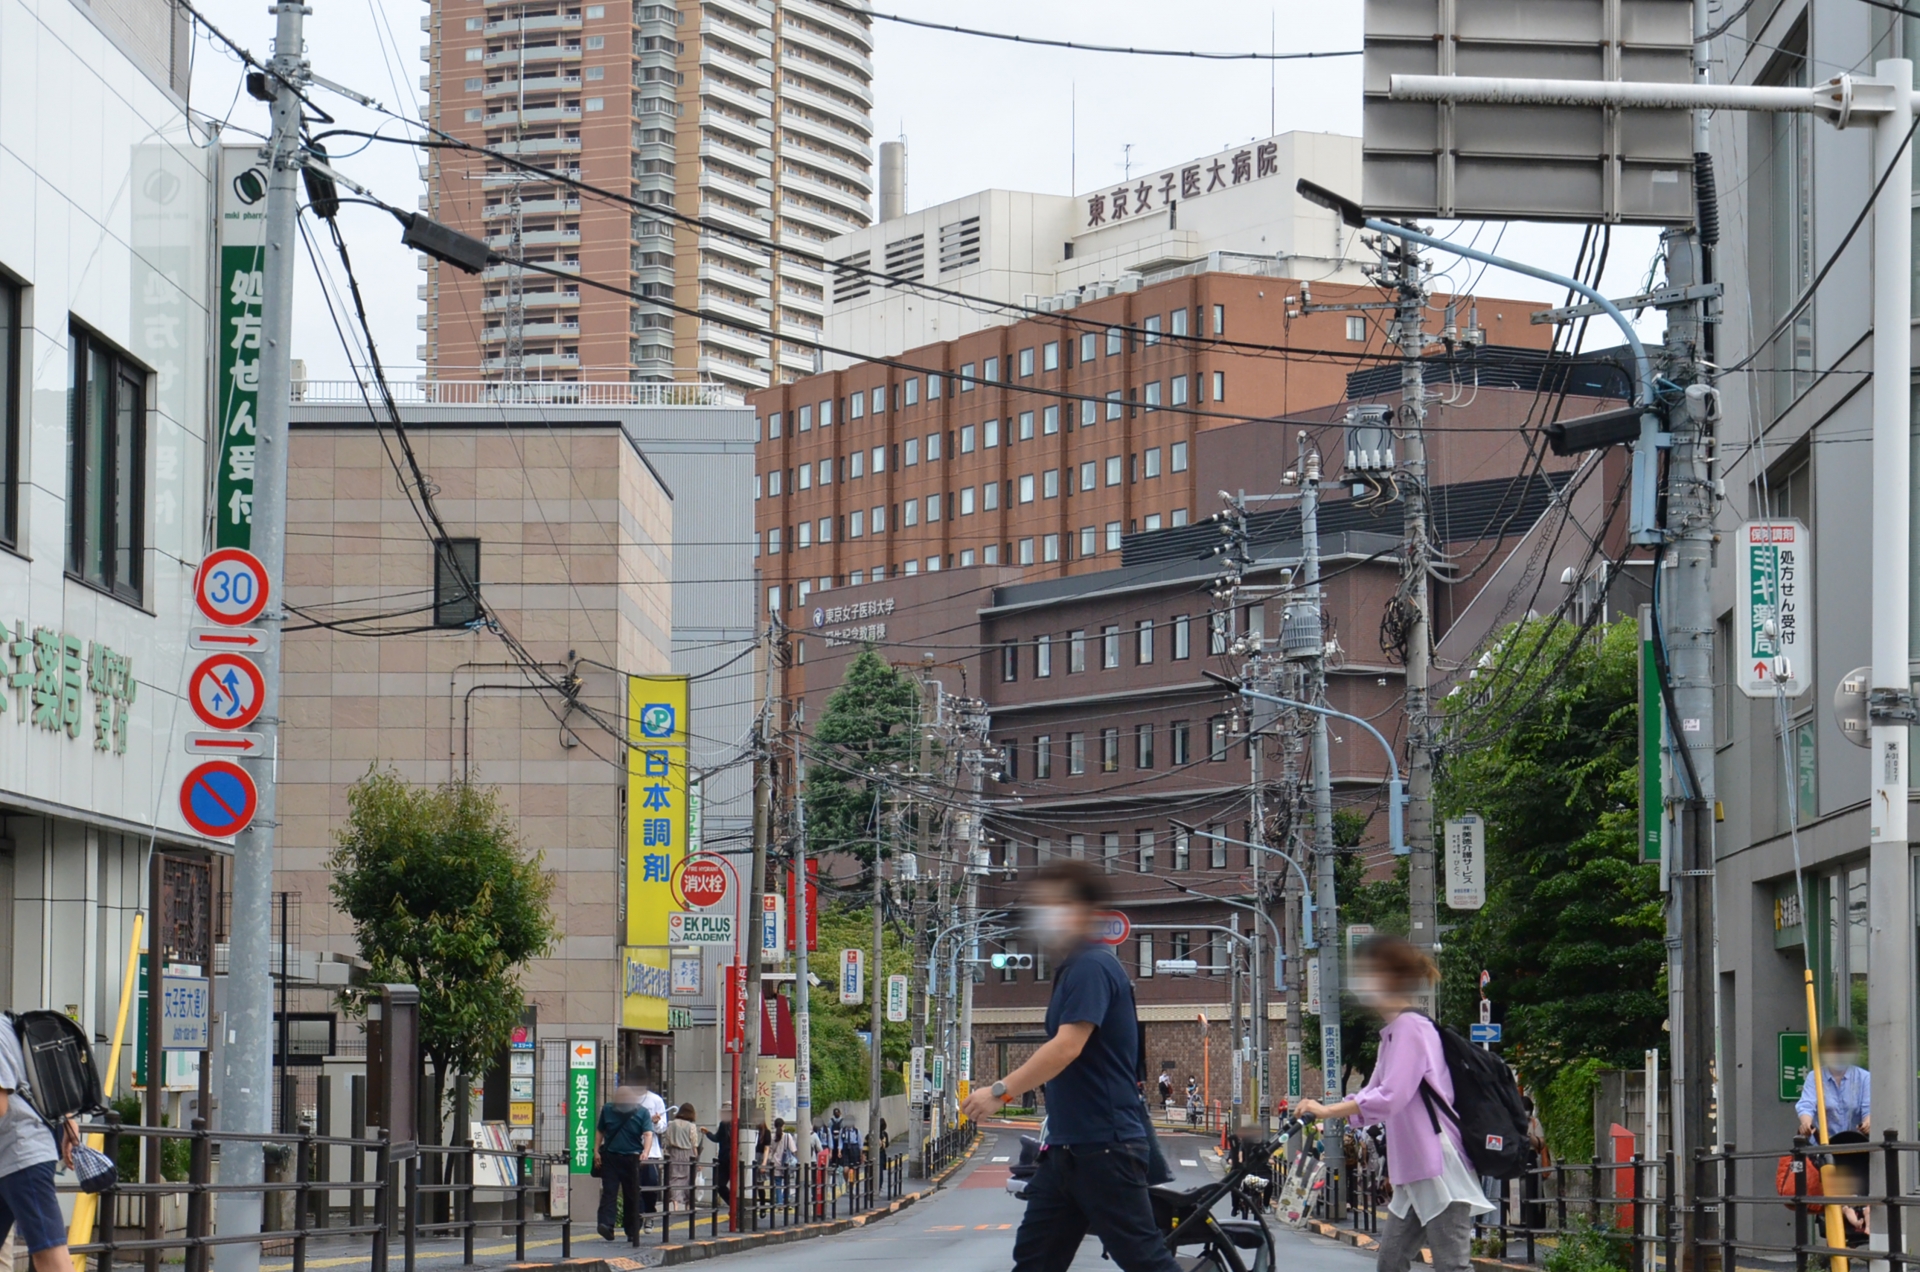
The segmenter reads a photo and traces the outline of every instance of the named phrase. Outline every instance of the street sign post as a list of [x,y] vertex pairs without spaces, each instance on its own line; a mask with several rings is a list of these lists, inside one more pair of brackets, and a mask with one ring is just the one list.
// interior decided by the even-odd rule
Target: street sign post
[[568,1104],[568,1131],[569,1173],[579,1175],[590,1174],[593,1166],[594,1128],[599,1106],[598,1093],[598,1042],[593,1040],[574,1040],[569,1043]]
[[189,634],[189,647],[195,651],[208,652],[229,652],[252,653],[263,649],[266,643],[266,635],[261,631],[249,629],[192,629]]
[[1778,1097],[1781,1102],[1797,1102],[1804,1088],[1811,1064],[1809,1037],[1805,1031],[1786,1031],[1778,1034]]
[[1124,943],[1132,932],[1130,922],[1124,914],[1116,911],[1108,911],[1096,914],[1097,925],[1094,934],[1094,939],[1099,942],[1114,946]]
[[265,739],[263,734],[251,732],[206,732],[195,731],[185,734],[184,749],[188,755],[243,757],[259,756],[265,754]]
[[214,729],[244,729],[258,717],[264,703],[265,691],[264,678],[252,660],[239,653],[220,653],[202,660],[189,678],[189,702],[195,713],[203,723]]
[[210,980],[205,977],[162,972],[162,993],[161,1044],[164,1050],[199,1051],[208,1049],[211,1044],[211,999]]
[[183,780],[180,796],[182,815],[189,825],[201,834],[222,838],[239,834],[252,820],[258,808],[258,793],[253,778],[242,768],[228,760],[215,758],[194,767]]
[[1502,1025],[1498,1023],[1476,1023],[1470,1025],[1470,1041],[1477,1045],[1487,1045],[1502,1042]]
[[668,943],[676,945],[718,945],[732,947],[735,941],[734,916],[730,913],[714,913],[673,911],[668,914]]
[[1445,826],[1446,862],[1446,905],[1455,910],[1478,910],[1485,905],[1486,874],[1485,869],[1484,822],[1477,814],[1469,813],[1459,818],[1449,819]]
[[886,1020],[890,1023],[898,1023],[907,1021],[908,978],[905,974],[895,974],[887,977],[886,1006]]
[[843,949],[840,953],[839,976],[839,1000],[842,1005],[856,1005],[865,1002],[865,951],[860,949]]
[[[1810,611],[1812,550],[1808,529],[1796,520],[1749,521],[1737,529],[1735,580],[1736,604],[1734,664],[1740,689],[1748,697],[1772,699],[1780,692],[1793,699],[1807,690],[1813,665],[1813,625]],[[1691,722],[1681,721],[1682,730]]]
[[712,858],[688,856],[682,860],[674,870],[671,882],[674,894],[683,904],[683,909],[709,909],[723,904],[729,896],[729,880],[727,870],[721,862]]

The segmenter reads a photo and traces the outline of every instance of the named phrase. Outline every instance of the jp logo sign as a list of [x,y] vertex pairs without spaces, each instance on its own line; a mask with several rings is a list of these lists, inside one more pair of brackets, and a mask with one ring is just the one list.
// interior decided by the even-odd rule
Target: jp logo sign
[[675,708],[670,704],[652,703],[645,706],[640,715],[640,726],[643,737],[656,739],[671,738],[675,732],[676,716]]

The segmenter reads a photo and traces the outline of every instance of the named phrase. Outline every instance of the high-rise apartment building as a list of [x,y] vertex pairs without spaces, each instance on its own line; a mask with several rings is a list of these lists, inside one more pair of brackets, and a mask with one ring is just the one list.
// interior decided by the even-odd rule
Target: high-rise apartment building
[[[596,5],[565,0],[434,0],[427,48],[430,121],[463,140],[663,208],[657,214],[610,202],[488,156],[442,148],[428,155],[426,208],[436,219],[485,240],[498,251],[571,277],[504,263],[473,276],[426,261],[423,362],[440,379],[701,380],[749,391],[814,370],[813,348],[772,340],[780,332],[811,342],[822,328],[826,278],[813,261],[829,240],[872,221],[871,24],[841,0],[691,0]],[[699,313],[699,317],[579,283],[586,278]]]

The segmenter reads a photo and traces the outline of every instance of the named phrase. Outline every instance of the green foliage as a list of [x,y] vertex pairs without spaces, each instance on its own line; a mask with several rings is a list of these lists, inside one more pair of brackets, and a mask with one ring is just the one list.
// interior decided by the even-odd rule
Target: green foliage
[[[809,991],[812,1103],[817,1113],[837,1102],[864,1100],[869,1092],[869,1051],[857,1035],[871,1026],[871,998],[859,1005],[841,1005],[835,971],[841,949],[857,948],[869,951],[867,993],[884,995],[887,975],[908,973],[912,954],[891,926],[883,930],[883,950],[879,969],[871,964],[872,910],[828,903],[819,916],[819,950],[813,955],[822,983]],[[901,1067],[910,1053],[910,1024],[882,1022],[883,1095],[904,1093]]]
[[1570,1221],[1570,1230],[1561,1235],[1543,1262],[1546,1272],[1624,1272],[1631,1262],[1631,1243],[1628,1237],[1609,1227],[1593,1225],[1583,1218]]
[[337,849],[329,860],[335,901],[353,922],[361,953],[370,965],[368,983],[409,982],[420,988],[421,1049],[442,1082],[451,1074],[483,1072],[505,1045],[525,1006],[520,976],[526,963],[552,949],[556,930],[547,906],[554,880],[541,869],[541,856],[524,854],[495,790],[458,783],[431,788],[411,785],[390,770],[370,772],[350,789],[348,822],[336,833]]
[[920,690],[869,647],[849,662],[842,684],[829,697],[812,732],[819,758],[808,766],[805,797],[809,840],[815,851],[841,852],[871,864],[875,856],[875,839],[881,834],[880,809],[890,766],[913,764]]
[[1589,1058],[1566,1067],[1551,1077],[1539,1091],[1536,1110],[1547,1145],[1557,1160],[1573,1163],[1592,1162],[1595,1156],[1594,1099],[1602,1070],[1608,1067],[1600,1058]]
[[1581,1060],[1595,1059],[1611,1067],[1639,1066],[1646,1048],[1664,1047],[1664,924],[1656,867],[1639,862],[1637,824],[1637,624],[1626,618],[1580,640],[1570,627],[1533,619],[1508,628],[1490,667],[1447,703],[1448,756],[1435,784],[1436,822],[1472,810],[1486,820],[1487,902],[1481,911],[1442,913],[1454,926],[1443,949],[1442,1018],[1457,1025],[1477,1020],[1478,973],[1486,968],[1505,1028],[1503,1053],[1536,1092]]
[[[185,1180],[190,1173],[192,1144],[189,1139],[168,1139],[163,1142],[161,1157],[162,1175],[167,1180]],[[128,1135],[121,1138],[116,1158],[120,1182],[139,1182],[142,1178],[142,1160],[147,1140],[143,1137]],[[141,1098],[129,1094],[109,1102],[123,1125],[144,1125],[144,1113]],[[162,1127],[170,1124],[163,1113]]]

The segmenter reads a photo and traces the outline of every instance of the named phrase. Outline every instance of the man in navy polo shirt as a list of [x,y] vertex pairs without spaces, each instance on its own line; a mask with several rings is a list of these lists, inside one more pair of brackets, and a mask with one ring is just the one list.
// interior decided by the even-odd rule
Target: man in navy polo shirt
[[1010,1094],[1046,1084],[1046,1143],[1037,1173],[1025,1192],[1027,1210],[1014,1244],[1014,1272],[1066,1272],[1088,1232],[1098,1237],[1122,1272],[1177,1272],[1178,1267],[1154,1221],[1148,1194],[1150,1131],[1138,1085],[1138,1027],[1131,983],[1109,947],[1094,940],[1099,911],[1109,899],[1105,876],[1077,858],[1050,862],[1036,872],[1027,925],[1056,966],[1046,1024],[1048,1039],[1025,1064],[989,1087],[975,1089],[962,1107],[974,1119],[999,1113]]

